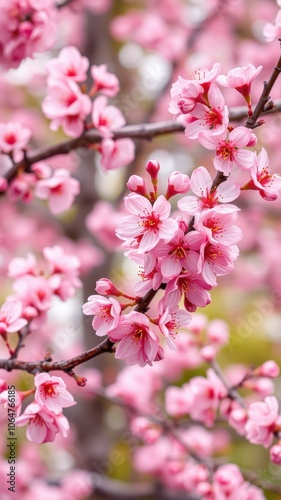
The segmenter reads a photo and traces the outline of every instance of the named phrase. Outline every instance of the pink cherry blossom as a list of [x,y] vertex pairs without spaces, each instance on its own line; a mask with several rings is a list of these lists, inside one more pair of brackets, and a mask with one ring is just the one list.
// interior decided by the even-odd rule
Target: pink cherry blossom
[[263,402],[256,402],[249,405],[248,412],[248,420],[245,427],[246,431],[246,437],[252,444],[261,444],[265,447],[268,448],[272,442],[274,429],[278,419],[279,419],[279,407],[277,399],[273,396],[267,396]]
[[190,113],[193,120],[185,129],[185,135],[190,139],[197,139],[200,132],[204,131],[209,133],[212,135],[218,135],[225,132],[229,123],[228,112],[228,108],[225,104],[224,98],[218,87],[213,83],[208,93],[208,104],[205,104],[198,102]]
[[115,141],[110,138],[104,138],[99,147],[99,151],[101,155],[100,163],[102,167],[105,172],[122,167],[129,165],[133,161],[135,157],[135,146],[134,142],[130,139],[125,138],[116,140]]
[[124,202],[127,210],[133,214],[126,217],[117,224],[116,233],[119,238],[126,241],[132,239],[137,245],[138,249],[138,253],[143,253],[153,249],[161,239],[167,244],[173,237],[178,229],[178,225],[176,221],[169,217],[171,209],[171,205],[162,195],[158,197],[153,205],[145,198],[137,194],[132,193],[125,198]]
[[150,324],[147,316],[138,312],[133,311],[128,314],[121,317],[117,327],[109,331],[108,334],[111,341],[115,342],[119,341],[116,350],[116,359],[124,359],[129,365],[138,363],[141,367],[147,364],[152,365],[152,362],[157,360],[159,345],[159,339],[156,333],[150,329]]
[[22,317],[23,308],[22,303],[19,299],[10,297],[2,305],[0,309],[0,334],[16,332],[22,329],[28,322]]
[[[0,391],[0,423],[7,423],[8,411],[10,407],[11,400],[10,391],[7,390],[9,389],[4,389],[6,390]],[[14,402],[13,410],[15,411],[16,415],[19,415],[21,411],[22,401],[23,398],[21,394],[17,391],[15,391],[13,397],[14,399],[13,404]]]
[[242,94],[245,98],[248,103],[250,103],[250,98],[251,84],[254,79],[258,76],[261,71],[263,67],[262,66],[256,67],[251,63],[246,66],[240,67],[235,68],[230,70],[226,76],[221,75],[217,77],[217,82],[221,85],[234,88]]
[[34,396],[35,402],[39,404],[42,408],[57,415],[62,412],[63,408],[72,406],[76,404],[72,395],[66,390],[66,386],[64,382],[61,377],[51,376],[47,373],[40,373],[35,376],[34,383],[36,387],[36,391]]
[[168,414],[174,417],[180,417],[189,414],[194,403],[193,395],[189,388],[189,384],[183,384],[182,387],[176,387],[170,386],[166,389],[165,396],[165,407]]
[[33,254],[28,253],[27,257],[26,258],[16,257],[11,260],[9,264],[8,271],[8,276],[13,277],[17,277],[24,276],[28,274],[32,275],[36,275],[37,273],[37,262]]
[[121,307],[119,303],[116,299],[103,297],[99,295],[92,295],[88,298],[88,302],[82,306],[83,312],[86,315],[93,315],[95,316],[92,322],[92,326],[96,331],[96,335],[101,336],[108,334],[113,329],[119,324],[121,311]]
[[188,272],[189,271],[185,271],[178,276],[169,281],[166,288],[165,293],[166,300],[169,301],[171,300],[179,303],[182,293],[184,297],[184,305],[188,312],[194,312],[197,307],[204,307],[211,302],[211,298],[207,290],[209,290],[213,287],[211,285],[206,283],[199,275],[195,275]]
[[171,349],[177,350],[177,347],[173,340],[178,332],[179,329],[187,327],[191,320],[191,314],[184,310],[179,308],[177,304],[172,304],[169,300],[168,304],[163,297],[158,305],[158,312],[159,316],[158,325],[161,332],[165,337],[168,345]]
[[179,113],[186,114],[193,110],[197,102],[202,99],[202,95],[204,91],[203,87],[197,82],[193,80],[186,80],[179,76],[177,81],[172,84],[171,91],[171,99],[168,110],[171,114],[178,115]]
[[0,150],[5,153],[9,153],[11,152],[15,153],[20,151],[24,149],[29,141],[31,137],[31,130],[20,123],[11,121],[6,123],[0,123]]
[[188,192],[190,188],[190,184],[189,177],[186,175],[178,171],[174,171],[170,175],[168,179],[168,185],[167,190],[165,195],[166,199],[168,199],[177,194],[184,193]]
[[252,141],[253,132],[249,129],[240,125],[229,133],[227,138],[224,134],[216,136],[208,134],[204,132],[200,132],[198,138],[199,143],[209,150],[216,150],[216,155],[214,159],[214,167],[219,171],[223,172],[224,175],[228,176],[234,167],[236,166],[244,170],[251,169],[255,164],[255,154],[254,152],[243,149],[246,146]]
[[271,462],[272,462],[278,465],[281,465],[281,445],[279,444],[275,445],[270,448],[270,458]]
[[280,9],[277,14],[275,21],[275,24],[269,23],[265,25],[263,33],[267,42],[271,42],[279,39],[281,35],[281,9]]
[[196,195],[198,197],[190,196],[182,197],[178,202],[178,207],[181,211],[190,215],[194,215],[203,210],[212,208],[219,204],[228,203],[238,197],[240,193],[240,189],[236,182],[228,180],[220,184],[216,188],[212,188],[213,181],[210,174],[205,167],[202,166],[197,168],[192,172],[190,185],[192,190]]
[[198,263],[198,271],[206,282],[213,286],[216,286],[216,277],[225,275],[233,271],[234,267],[234,262],[237,258],[239,254],[239,250],[236,245],[232,245],[228,246],[219,244],[218,243],[214,244],[207,240],[201,245],[200,252],[200,257]]
[[101,95],[96,98],[93,103],[92,112],[92,118],[93,126],[99,130],[103,136],[107,138],[112,136],[111,130],[117,129],[125,125],[126,121],[121,111],[115,106],[111,105],[107,105],[107,98]]
[[149,196],[147,191],[146,184],[143,178],[137,175],[134,175],[130,176],[128,181],[127,183],[127,187],[131,192],[135,192],[137,194],[147,197]]
[[191,418],[204,422],[207,426],[211,426],[213,424],[220,401],[227,396],[227,391],[221,380],[220,380],[212,369],[207,369],[207,378],[199,376],[191,379],[188,385],[193,397],[193,404],[190,411]]
[[50,129],[56,131],[61,126],[65,134],[71,137],[78,137],[84,130],[85,118],[90,114],[92,105],[90,98],[81,92],[80,88],[77,83],[69,79],[67,80],[59,80],[51,81],[48,88],[48,94],[43,101],[42,105],[42,109],[46,117],[53,121],[51,122]]
[[37,310],[42,312],[46,311],[50,308],[51,304],[52,295],[52,291],[46,279],[40,276],[35,276],[28,275],[19,278],[13,283],[13,288],[20,299],[23,305],[24,313],[27,306],[32,306]]
[[67,437],[69,430],[69,423],[65,416],[62,413],[58,414],[48,411],[35,402],[34,402],[27,406],[23,414],[16,418],[16,426],[23,426],[28,424],[26,435],[28,440],[38,444],[55,441],[54,440],[57,434],[61,434],[63,437]]
[[218,488],[225,497],[229,495],[237,489],[244,481],[244,479],[240,470],[237,465],[233,464],[225,464],[227,465],[220,466],[214,475],[214,482],[218,487]]
[[49,206],[52,213],[56,215],[69,209],[72,205],[76,196],[80,191],[80,185],[78,181],[70,176],[69,170],[64,169],[58,169],[54,171],[53,176],[47,179],[38,180],[35,190],[35,196],[39,198],[39,199],[48,200]]
[[52,46],[55,40],[56,22],[56,6],[54,0],[25,0],[24,2],[16,0],[9,0],[9,2],[2,0],[0,2],[1,17],[0,22],[0,58],[4,64],[12,67],[16,67],[20,64],[21,60],[28,56],[32,57],[34,53],[43,52]]
[[266,150],[263,147],[261,151],[257,156],[255,163],[252,167],[250,171],[251,176],[252,180],[250,181],[244,186],[241,189],[245,190],[250,189],[258,190],[260,194],[265,200],[270,201],[274,201],[278,198],[281,187],[281,176],[269,172],[269,166],[268,168],[269,160],[268,155]]
[[75,469],[76,470],[71,470],[63,476],[61,483],[60,494],[67,500],[83,500],[86,498],[90,497],[94,490],[94,481],[91,472],[85,470]]
[[210,243],[225,245],[235,245],[242,239],[242,232],[238,226],[233,224],[237,220],[239,208],[232,205],[225,205],[223,206],[219,206],[202,212],[196,215],[195,216],[194,228],[198,231],[204,233],[208,239]]
[[95,92],[100,92],[109,97],[115,97],[119,90],[119,81],[115,74],[111,73],[107,71],[107,64],[103,64],[98,66],[95,65],[91,66],[91,73],[94,83],[93,87],[91,91],[91,94]]
[[278,377],[280,373],[280,369],[278,365],[275,361],[271,360],[268,360],[255,370],[255,374],[256,373],[261,376],[266,377],[272,378],[276,378]]
[[148,419],[144,417],[137,417],[132,419],[130,426],[131,432],[140,439],[149,444],[156,442],[161,434],[161,428]]
[[87,76],[87,71],[89,67],[89,61],[87,57],[81,55],[81,54],[77,48],[73,46],[67,46],[62,49],[57,57],[52,59],[46,64],[46,68],[48,73],[48,81],[50,84],[52,80],[59,80],[68,79],[72,80],[76,82],[82,82],[86,80]]
[[80,266],[80,261],[76,255],[71,255],[67,254],[61,246],[57,245],[51,247],[44,247],[43,254],[45,258],[49,264],[49,270],[51,274],[55,274],[60,273],[68,275],[77,274],[79,270]]
[[21,172],[15,177],[9,185],[7,192],[7,197],[8,195],[9,200],[14,201],[21,200],[27,203],[31,202],[33,198],[33,191],[36,184],[36,177],[32,174]]

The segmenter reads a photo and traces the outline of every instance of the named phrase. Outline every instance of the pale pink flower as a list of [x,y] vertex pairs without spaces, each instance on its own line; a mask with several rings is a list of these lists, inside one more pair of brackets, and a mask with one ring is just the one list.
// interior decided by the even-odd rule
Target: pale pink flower
[[81,92],[80,88],[77,83],[69,79],[67,80],[61,80],[51,81],[48,90],[48,94],[43,101],[42,105],[42,109],[46,117],[53,121],[51,122],[50,129],[56,131],[61,126],[66,135],[73,137],[78,137],[84,131],[85,119],[90,114],[92,105],[90,98]]
[[11,121],[6,123],[0,123],[0,150],[4,153],[15,153],[21,151],[25,148],[29,141],[31,137],[31,130],[20,123]]
[[26,276],[18,278],[14,283],[13,287],[17,295],[20,299],[23,305],[24,309],[28,306],[32,306],[39,311],[46,311],[50,308],[51,304],[52,295],[52,291],[47,281],[44,277],[40,276],[36,276],[26,275]]
[[62,49],[59,53],[58,57],[54,58],[47,62],[46,67],[48,74],[48,84],[53,80],[59,80],[68,79],[72,80],[76,82],[82,82],[86,80],[87,76],[87,71],[89,67],[89,61],[87,57],[81,55],[81,54],[77,48],[73,46],[67,46]]
[[221,380],[218,377],[212,369],[207,369],[207,378],[199,376],[192,378],[188,384],[189,388],[193,397],[193,404],[190,410],[190,417],[205,423],[205,425],[210,426],[213,424],[220,401],[227,396],[227,391]]
[[275,24],[269,23],[265,25],[263,33],[267,42],[271,42],[277,40],[281,37],[281,9],[280,9],[277,14],[275,21]]
[[234,408],[230,413],[228,418],[228,422],[231,427],[233,427],[238,434],[244,436],[246,432],[245,427],[247,420],[247,413],[245,409],[243,408]]
[[7,191],[7,195],[10,201],[14,201],[21,200],[27,203],[31,202],[33,198],[33,191],[36,184],[36,178],[34,174],[27,173],[21,172],[11,181],[8,187]]
[[68,210],[72,205],[76,196],[80,193],[80,186],[79,181],[71,177],[69,171],[65,169],[58,169],[54,171],[53,176],[47,179],[38,180],[35,190],[35,196],[39,198],[39,199],[48,200],[49,206],[52,213],[56,215]]
[[270,173],[268,165],[269,164],[269,160],[267,152],[263,147],[261,151],[257,156],[255,163],[252,167],[250,171],[251,176],[252,180],[250,181],[244,186],[240,189],[246,190],[249,189],[258,190],[260,194],[265,200],[270,201],[274,201],[278,198],[281,187],[281,176],[274,174]]
[[6,332],[11,333],[16,332],[22,329],[28,322],[22,317],[23,309],[22,303],[19,299],[11,297],[6,300],[2,305],[0,309],[0,334],[5,334]]
[[200,132],[204,131],[209,133],[212,135],[218,135],[225,132],[229,123],[228,108],[225,104],[224,97],[216,85],[212,85],[208,93],[208,104],[205,104],[198,102],[190,113],[190,115],[194,120],[185,128],[185,135],[190,139],[197,139]]
[[198,271],[206,282],[213,286],[217,285],[216,276],[222,276],[228,274],[233,271],[234,267],[234,262],[237,258],[239,254],[239,248],[235,245],[222,245],[217,243],[215,244],[207,240],[201,245],[200,252],[200,257],[198,263]]
[[49,264],[50,270],[49,268],[51,274],[62,273],[67,275],[70,274],[78,274],[80,266],[80,261],[76,255],[71,255],[67,254],[61,246],[57,245],[51,247],[43,247],[43,254],[45,258]]
[[161,434],[161,428],[156,424],[147,418],[143,417],[136,417],[132,419],[130,425],[130,429],[133,435],[137,436],[138,438],[142,440],[146,443],[151,444],[157,441]]
[[111,341],[115,342],[119,341],[117,346],[115,355],[117,359],[124,359],[128,365],[137,364],[144,366],[147,364],[152,365],[152,362],[157,360],[159,348],[159,339],[156,333],[150,329],[150,325],[148,317],[144,314],[133,311],[128,314],[121,317],[117,327],[114,329],[109,331],[108,334]]
[[176,336],[180,328],[187,327],[191,320],[191,314],[184,310],[179,308],[177,304],[173,304],[169,301],[168,303],[164,298],[159,301],[158,307],[158,315],[159,313],[158,325],[161,332],[165,337],[168,345],[170,349],[177,350],[177,347],[173,340]]
[[[11,406],[10,404],[11,402],[11,395],[10,391],[7,389],[0,392],[0,423],[7,423],[8,411]],[[23,397],[22,399],[21,393],[17,391],[15,391],[13,397],[14,398],[13,403],[14,405],[12,409],[15,411],[16,415],[19,415],[21,411],[22,401]]]
[[111,73],[107,71],[107,64],[103,64],[98,66],[95,65],[91,66],[91,73],[94,83],[94,84],[91,90],[91,94],[95,92],[100,92],[109,97],[114,97],[118,93],[120,89],[119,85],[119,81],[115,74]]
[[279,444],[275,445],[270,448],[270,458],[271,462],[272,462],[278,465],[281,465],[281,445]]
[[248,412],[248,420],[245,427],[246,431],[246,437],[252,444],[261,444],[267,448],[270,446],[274,435],[273,433],[278,419],[279,419],[279,407],[277,399],[273,396],[267,396],[263,402],[256,402],[249,405]]
[[76,404],[72,395],[66,390],[66,386],[64,382],[61,377],[51,376],[47,373],[41,373],[36,375],[34,379],[34,383],[36,387],[36,391],[34,396],[35,402],[39,404],[42,408],[50,412],[57,414],[61,413],[63,408],[72,406]]
[[233,464],[225,464],[227,465],[220,466],[214,475],[214,483],[218,486],[221,493],[227,496],[236,490],[244,481],[244,479],[240,470],[237,465]]
[[240,67],[235,68],[230,70],[226,76],[222,75],[218,76],[217,81],[222,86],[234,88],[242,94],[247,102],[250,103],[250,98],[251,84],[254,79],[258,76],[261,71],[263,67],[262,66],[256,67],[251,63],[246,66]]
[[99,151],[101,155],[100,163],[102,167],[105,172],[122,167],[129,165],[133,161],[135,157],[135,146],[134,142],[130,139],[125,138],[116,140],[115,141],[110,138],[104,138],[99,147]]
[[190,181],[188,176],[184,174],[183,174],[179,171],[173,171],[169,176],[168,181],[168,185],[167,190],[165,195],[166,199],[168,199],[173,196],[182,193],[180,194],[185,193],[189,191],[190,187]]
[[183,293],[184,296],[184,305],[188,312],[194,312],[197,307],[204,307],[211,302],[211,298],[207,290],[209,290],[213,287],[211,285],[206,283],[199,275],[189,273],[188,271],[183,271],[180,275],[174,278],[168,282],[165,292],[165,295],[167,302],[172,301],[179,302]]
[[125,198],[124,202],[127,210],[133,214],[126,217],[117,224],[116,231],[117,236],[125,241],[133,239],[138,248],[138,253],[143,253],[153,249],[161,239],[167,244],[173,237],[178,229],[178,225],[176,221],[169,217],[171,209],[171,205],[162,195],[158,197],[153,205],[145,197],[133,193]]
[[88,302],[82,306],[83,312],[86,315],[93,315],[95,316],[92,322],[93,329],[97,330],[96,331],[96,335],[101,336],[108,334],[110,335],[110,330],[114,329],[118,325],[120,320],[121,308],[120,304],[116,299],[112,298],[108,298],[98,295],[92,295],[88,298]]
[[8,2],[1,0],[0,5],[1,16],[0,23],[0,58],[4,64],[13,67],[17,67],[23,58],[30,56],[31,58],[35,53],[44,52],[51,47],[55,40],[56,24],[56,18],[57,14],[54,0],[23,0],[25,1],[11,0]]
[[202,101],[202,95],[204,91],[203,87],[196,81],[192,80],[186,80],[179,76],[177,82],[173,83],[170,91],[172,100],[171,98],[168,109],[171,114],[177,115],[181,113],[186,114],[193,110],[197,102],[200,100]]
[[8,276],[13,277],[18,277],[28,275],[36,275],[37,273],[37,262],[33,254],[28,253],[27,257],[26,258],[16,257],[11,260],[8,267]]
[[264,377],[274,378],[278,377],[280,373],[280,369],[278,365],[275,361],[271,360],[268,360],[255,370],[253,372],[257,374]]
[[216,150],[216,155],[214,159],[214,167],[219,171],[223,172],[224,175],[228,176],[232,170],[234,166],[236,166],[245,170],[251,169],[255,164],[255,153],[247,150],[243,148],[253,141],[253,134],[252,130],[242,126],[239,126],[230,132],[227,139],[224,134],[216,136],[204,132],[200,132],[198,138],[199,143],[209,150]]
[[222,346],[226,344],[227,344],[229,337],[229,329],[228,325],[224,320],[218,319],[213,319],[208,325],[206,331],[206,336],[207,342],[212,344],[216,346]]
[[121,111],[115,106],[111,105],[107,105],[107,98],[102,95],[96,98],[93,103],[92,112],[92,118],[93,126],[99,130],[103,136],[107,138],[112,136],[112,130],[117,129],[125,125],[126,121]]
[[16,418],[16,426],[23,426],[28,424],[26,435],[28,440],[38,444],[55,441],[54,440],[57,434],[61,434],[63,437],[67,437],[69,430],[69,423],[65,416],[62,413],[58,414],[48,411],[37,403],[34,402],[28,405],[23,414]]
[[64,475],[60,484],[60,494],[67,500],[83,500],[89,497],[94,490],[94,480],[91,472],[86,470],[75,469],[71,470]]
[[165,408],[168,414],[174,417],[181,417],[185,415],[189,414],[194,403],[193,395],[189,388],[189,384],[183,384],[183,387],[178,387],[170,386],[166,389],[165,394]]
[[208,239],[210,243],[217,245],[235,245],[242,239],[242,232],[240,228],[233,223],[237,220],[239,207],[225,205],[223,206],[219,206],[202,212],[196,215],[195,216],[194,228],[198,231],[204,233]]
[[194,215],[203,210],[212,208],[219,204],[229,203],[238,197],[240,193],[240,189],[236,182],[230,181],[228,180],[222,183],[214,189],[212,189],[213,180],[210,174],[205,167],[202,166],[197,168],[192,172],[190,185],[192,190],[196,195],[196,197],[192,196],[186,196],[180,199],[177,204],[179,209],[183,212],[189,215]]

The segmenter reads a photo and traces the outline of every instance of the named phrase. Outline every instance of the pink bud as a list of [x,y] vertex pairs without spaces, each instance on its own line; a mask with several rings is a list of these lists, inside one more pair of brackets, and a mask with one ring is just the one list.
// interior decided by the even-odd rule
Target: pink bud
[[185,193],[189,191],[190,187],[190,181],[188,176],[178,171],[175,171],[170,174],[168,181],[168,186],[166,194],[166,198],[168,199],[173,196],[180,193]]
[[201,349],[200,353],[203,359],[207,362],[212,362],[216,355],[216,349],[213,347],[215,346],[207,345]]
[[0,193],[1,193],[5,192],[8,186],[8,183],[5,177],[1,177],[0,175]]
[[123,293],[117,288],[115,286],[109,279],[105,278],[102,278],[96,282],[96,291],[101,295],[107,296],[108,295],[119,296],[123,296]]
[[231,412],[229,416],[229,425],[235,429],[238,434],[243,435],[245,434],[245,425],[247,421],[247,415],[246,411],[242,408],[237,408],[232,411]]
[[270,448],[270,460],[274,463],[278,465],[281,465],[281,445],[279,444],[275,445]]
[[131,175],[127,183],[127,186],[129,190],[143,196],[147,196],[148,193],[147,192],[144,179],[141,177],[137,175]]
[[250,379],[243,382],[243,387],[247,387],[247,388],[251,389],[260,395],[264,397],[270,395],[274,393],[274,386],[272,380],[262,377],[264,378],[254,379],[256,380]]
[[160,169],[160,165],[158,161],[152,160],[148,162],[146,166],[146,171],[148,172],[151,177],[152,181],[156,181],[157,179],[158,173]]
[[260,375],[264,377],[275,378],[279,376],[280,370],[280,369],[276,362],[272,360],[269,360],[264,363],[258,368],[254,371],[259,375]]
[[255,134],[253,133],[251,133],[250,138],[246,146],[249,147],[255,146],[257,143],[257,138]]
[[33,165],[32,168],[33,173],[36,175],[37,179],[45,179],[51,177],[52,173],[52,170],[50,166],[45,163],[41,162],[40,162]]

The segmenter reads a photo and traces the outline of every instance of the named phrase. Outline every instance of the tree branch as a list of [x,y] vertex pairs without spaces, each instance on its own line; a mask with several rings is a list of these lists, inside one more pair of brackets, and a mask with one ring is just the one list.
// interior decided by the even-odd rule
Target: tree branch
[[[84,132],[80,137],[57,144],[41,148],[37,150],[26,153],[25,158],[20,162],[12,166],[10,170],[4,175],[9,183],[15,178],[19,171],[26,170],[26,163],[29,167],[34,163],[46,160],[54,156],[68,154],[72,151],[82,148],[87,148],[93,144],[99,144],[103,138],[97,129]],[[183,132],[185,128],[182,124],[177,121],[170,120],[156,123],[144,123],[136,125],[127,125],[117,130],[113,131],[113,139],[116,140],[122,138],[143,139],[150,140],[155,137],[178,132]],[[246,107],[235,107],[230,110],[230,121],[238,121],[242,120],[248,116],[248,111]],[[271,114],[281,111],[281,99],[275,102],[273,109],[267,110],[258,114]]]
[[64,0],[62,1],[58,3],[57,2],[56,8],[59,9],[69,6],[72,2],[73,3],[74,0]]

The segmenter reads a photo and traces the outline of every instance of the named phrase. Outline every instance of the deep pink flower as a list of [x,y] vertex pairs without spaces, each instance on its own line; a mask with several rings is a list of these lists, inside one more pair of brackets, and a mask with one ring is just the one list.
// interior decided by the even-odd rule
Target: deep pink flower
[[254,133],[250,129],[240,126],[230,132],[227,138],[225,134],[214,136],[205,132],[200,132],[198,138],[199,143],[209,150],[216,150],[216,155],[214,159],[214,167],[219,171],[223,172],[224,175],[228,176],[232,170],[234,166],[236,166],[245,170],[252,168],[255,164],[255,153],[241,148],[249,145],[253,140]]
[[138,253],[143,253],[153,249],[161,239],[167,244],[173,237],[178,229],[178,225],[176,221],[169,217],[171,209],[171,205],[162,195],[158,197],[153,206],[145,197],[133,193],[125,198],[124,202],[127,210],[133,214],[126,217],[117,224],[116,233],[119,238],[128,241],[133,240],[137,245]]
[[81,54],[77,48],[73,46],[67,46],[62,49],[59,53],[58,57],[54,58],[47,62],[46,67],[48,74],[48,84],[53,80],[59,80],[68,79],[72,80],[76,82],[82,82],[86,80],[87,76],[87,72],[89,65],[89,61],[87,57],[81,55]]
[[100,163],[102,167],[105,172],[122,167],[126,166],[134,160],[135,156],[135,146],[134,142],[130,139],[125,138],[116,140],[115,141],[110,138],[104,138],[99,147],[99,151],[101,155]]
[[137,364],[144,366],[147,364],[152,365],[152,362],[157,360],[159,347],[159,339],[156,333],[150,329],[150,323],[147,316],[138,312],[133,311],[128,314],[121,317],[117,327],[114,329],[109,331],[108,334],[111,341],[118,342],[116,350],[116,359],[124,359],[128,365]]
[[197,139],[200,132],[204,131],[209,133],[212,135],[218,135],[225,132],[229,123],[228,112],[228,108],[225,104],[224,98],[218,87],[213,83],[208,93],[208,104],[205,104],[198,102],[190,113],[190,115],[194,120],[185,128],[185,135],[190,139]]
[[172,301],[179,302],[182,295],[184,295],[184,305],[187,310],[191,312],[195,311],[197,307],[204,307],[211,302],[211,298],[207,290],[212,289],[212,286],[204,281],[199,275],[188,273],[190,272],[186,271],[181,274],[168,282],[165,292],[165,295],[167,302]]
[[72,406],[76,404],[72,395],[66,390],[66,386],[64,382],[61,377],[51,376],[47,373],[40,373],[35,376],[34,383],[36,387],[36,391],[34,396],[35,402],[39,404],[42,408],[50,412],[57,414],[61,413],[63,408]]
[[249,189],[258,190],[260,194],[265,200],[270,201],[274,201],[278,198],[281,187],[281,176],[269,172],[269,166],[268,168],[269,160],[268,155],[266,150],[263,147],[261,151],[257,156],[255,163],[252,167],[250,172],[252,180],[250,181],[244,186],[240,189],[246,190]]
[[197,168],[192,172],[190,185],[192,190],[196,195],[198,197],[191,196],[189,195],[182,198],[178,201],[178,207],[181,211],[190,215],[194,215],[203,210],[212,208],[219,204],[228,203],[238,197],[240,193],[240,189],[236,182],[227,180],[214,189],[212,189],[212,185],[213,181],[210,174],[205,167],[202,166]]
[[107,65],[103,64],[98,66],[95,65],[91,66],[91,73],[94,83],[94,84],[91,90],[91,94],[95,92],[100,92],[109,97],[114,97],[119,91],[119,81],[115,74],[111,73],[107,71]]
[[79,181],[71,177],[69,171],[65,169],[58,169],[54,171],[53,176],[47,179],[38,180],[35,190],[35,196],[39,198],[39,199],[48,200],[49,206],[52,213],[56,215],[69,209],[72,205],[76,196],[80,191],[80,186]]
[[23,414],[16,418],[16,426],[23,426],[28,424],[26,435],[28,440],[38,444],[55,441],[54,440],[57,434],[61,434],[63,437],[67,437],[69,430],[69,423],[65,416],[62,413],[58,414],[48,411],[37,403],[34,402],[27,406]]
[[103,136],[107,138],[112,136],[111,130],[117,129],[125,125],[126,121],[121,111],[115,106],[111,105],[107,105],[107,98],[101,95],[96,98],[93,103],[92,112],[92,118],[93,126],[99,130]]
[[276,423],[279,418],[279,407],[277,399],[273,396],[267,396],[263,402],[256,402],[249,405],[248,412],[248,420],[245,427],[246,431],[246,437],[252,444],[261,444],[265,447],[268,448],[271,444]]
[[52,80],[49,85],[48,90],[48,94],[43,101],[42,105],[42,109],[46,117],[52,120],[50,126],[51,130],[57,130],[61,126],[66,135],[73,137],[78,137],[84,130],[85,118],[90,114],[92,105],[90,98],[81,92],[80,88],[74,80],[66,79],[64,80]]
[[234,224],[238,216],[238,208],[233,205],[224,205],[222,206],[218,206],[195,215],[194,228],[198,231],[204,233],[208,239],[210,243],[225,245],[235,245],[242,239],[242,232],[240,228]]
[[234,262],[237,258],[239,254],[239,250],[236,245],[232,245],[228,246],[224,245],[211,243],[207,240],[201,245],[200,252],[200,257],[198,263],[198,271],[206,282],[215,287],[217,283],[216,276],[222,276],[227,274],[233,271],[234,267]]
[[92,322],[92,326],[96,331],[96,335],[101,336],[109,334],[110,330],[114,329],[118,324],[120,320],[121,308],[120,304],[116,299],[112,298],[108,298],[98,295],[92,295],[88,298],[88,302],[83,305],[82,307],[84,315],[94,315],[95,317]]
[[252,81],[256,78],[261,71],[263,67],[261,65],[257,68],[251,63],[246,66],[240,67],[235,68],[230,70],[226,76],[220,75],[218,76],[217,81],[219,84],[228,87],[234,88],[242,94],[249,105],[250,103],[250,97],[251,85]]
[[28,322],[22,317],[23,308],[22,303],[19,299],[15,298],[8,298],[2,305],[0,309],[0,334],[16,332],[22,329]]

